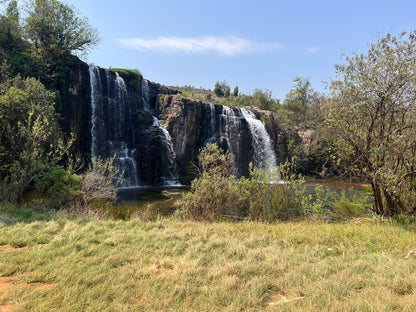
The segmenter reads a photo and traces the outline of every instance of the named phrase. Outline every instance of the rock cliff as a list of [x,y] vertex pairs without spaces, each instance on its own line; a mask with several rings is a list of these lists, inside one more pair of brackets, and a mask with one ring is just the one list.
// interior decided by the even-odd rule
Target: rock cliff
[[278,124],[271,113],[253,108],[233,108],[211,103],[206,103],[182,97],[177,91],[141,78],[137,81],[131,81],[114,71],[78,62],[73,67],[60,91],[62,107],[62,115],[61,124],[64,131],[74,135],[76,148],[88,159],[92,156],[113,157],[116,153],[116,165],[125,171],[125,186],[158,185],[179,183],[188,184],[196,175],[195,166],[199,150],[208,142],[214,142],[224,149],[235,155],[235,166],[237,175],[248,175],[248,165],[251,161],[256,165],[275,164],[286,157],[286,139],[285,132]]

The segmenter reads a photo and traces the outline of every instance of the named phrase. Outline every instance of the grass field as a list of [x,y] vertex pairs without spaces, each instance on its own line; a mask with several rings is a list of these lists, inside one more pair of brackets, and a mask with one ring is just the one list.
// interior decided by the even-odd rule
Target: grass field
[[0,311],[416,311],[416,255],[412,252],[416,247],[416,224],[402,224],[396,221],[371,218],[333,224],[309,221],[269,224],[249,222],[235,223],[204,223],[165,218],[150,222],[133,219],[128,221],[96,220],[52,212],[36,213],[26,210],[15,211],[13,207],[1,207],[0,212]]

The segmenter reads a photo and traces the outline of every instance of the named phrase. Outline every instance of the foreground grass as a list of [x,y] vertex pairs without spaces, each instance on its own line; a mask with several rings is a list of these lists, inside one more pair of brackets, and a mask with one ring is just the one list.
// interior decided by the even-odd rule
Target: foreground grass
[[8,210],[0,210],[0,310],[17,311],[276,311],[416,311],[416,259],[410,251],[416,248],[416,225],[401,225],[396,222],[366,219],[340,224],[313,222],[280,223],[269,225],[258,223],[204,223],[181,221],[170,218],[145,223],[139,220],[121,221],[81,219],[60,213],[54,215],[48,212],[25,216]]

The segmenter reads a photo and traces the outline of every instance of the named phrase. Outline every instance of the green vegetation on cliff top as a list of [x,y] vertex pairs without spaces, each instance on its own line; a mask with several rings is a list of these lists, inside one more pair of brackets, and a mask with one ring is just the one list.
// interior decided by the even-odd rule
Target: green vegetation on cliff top
[[118,73],[133,89],[134,91],[138,91],[140,87],[143,77],[142,73],[139,70],[135,69],[130,69],[114,68],[110,68],[110,70],[111,70]]

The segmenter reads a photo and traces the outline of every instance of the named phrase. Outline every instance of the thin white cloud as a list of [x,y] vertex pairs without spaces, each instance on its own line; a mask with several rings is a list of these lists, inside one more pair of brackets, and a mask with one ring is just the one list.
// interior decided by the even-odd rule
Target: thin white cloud
[[305,50],[309,53],[316,53],[322,48],[314,46],[312,47],[306,47]]
[[154,39],[132,38],[118,40],[124,46],[133,49],[144,51],[152,51],[162,53],[181,53],[194,54],[213,53],[222,56],[233,56],[255,52],[274,51],[282,49],[282,46],[278,44],[268,43],[262,43],[248,40],[244,38],[232,36],[207,36],[203,37],[189,38],[185,37],[159,37]]

